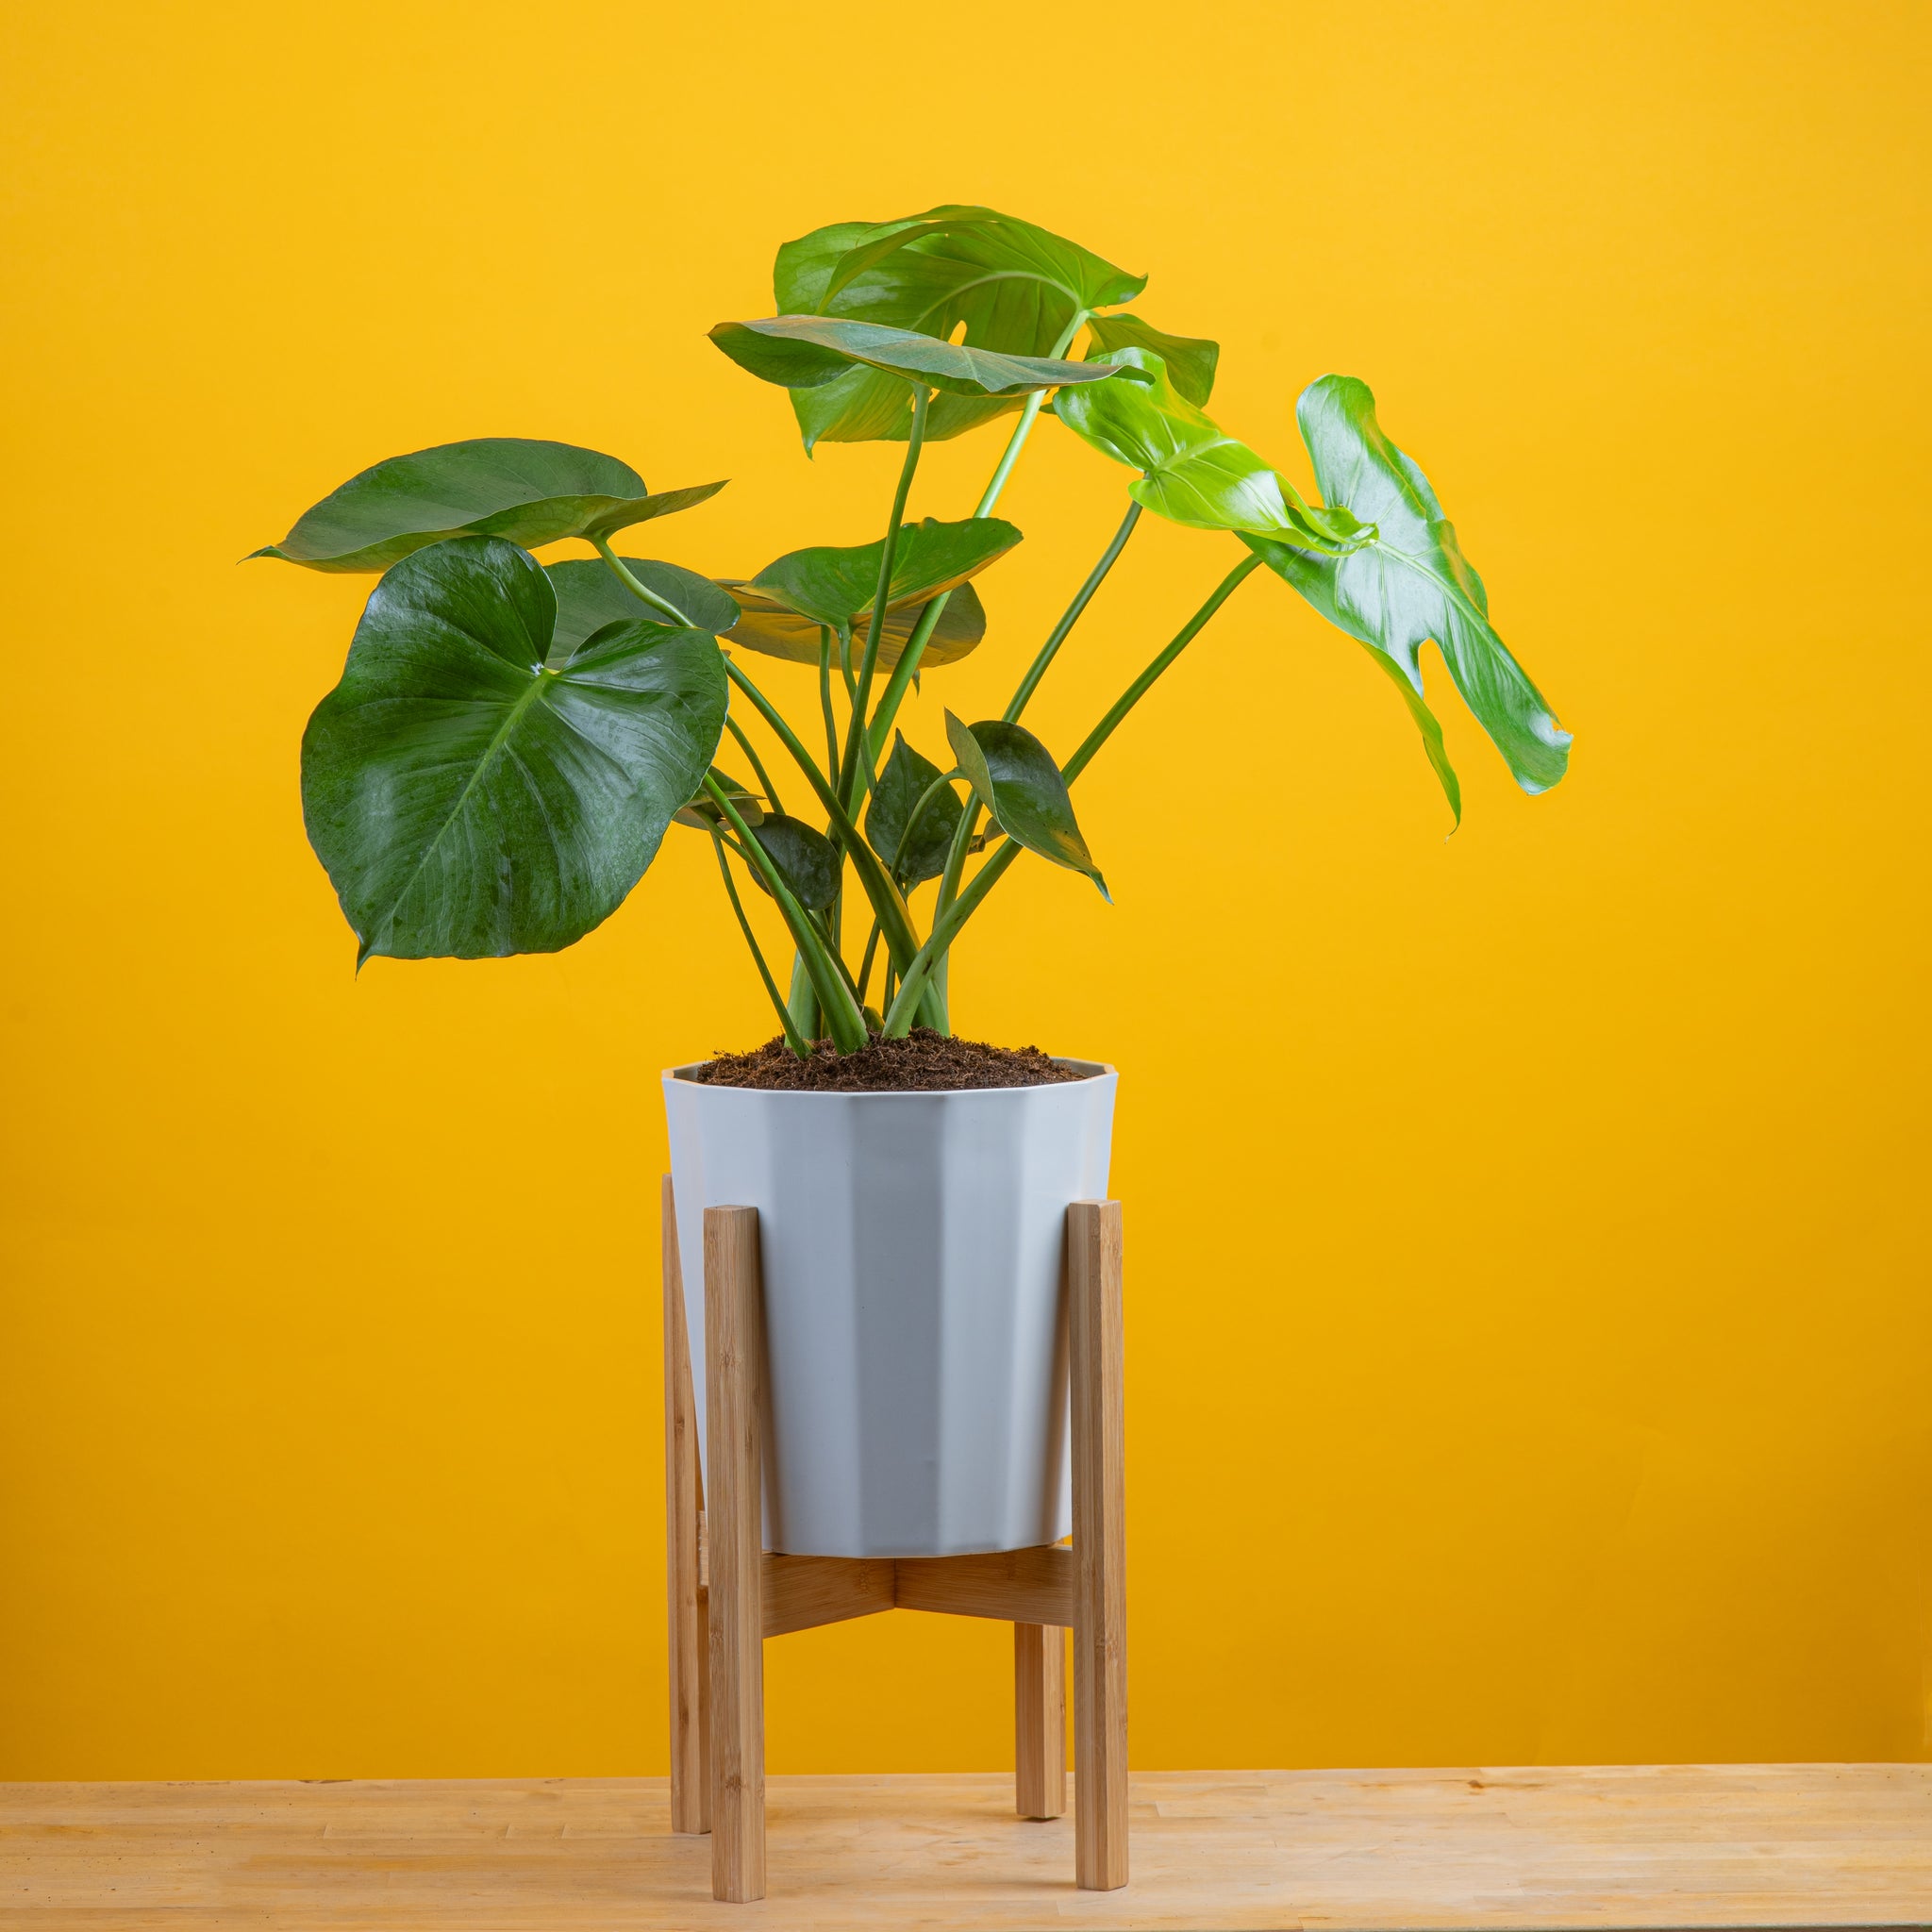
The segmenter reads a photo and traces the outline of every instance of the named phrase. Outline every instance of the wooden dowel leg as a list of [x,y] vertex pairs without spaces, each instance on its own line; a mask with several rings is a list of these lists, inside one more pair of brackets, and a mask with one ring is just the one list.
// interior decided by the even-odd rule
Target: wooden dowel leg
[[1084,1890],[1115,1890],[1127,1882],[1127,1731],[1125,1639],[1124,1430],[1124,1342],[1122,1310],[1122,1218],[1118,1202],[1086,1202],[1069,1208],[1066,1242],[1069,1308],[1075,1586],[1074,1617],[1075,1857],[1077,1885]]
[[714,1898],[736,1903],[761,1899],[766,1890],[762,1677],[762,1308],[758,1215],[753,1208],[708,1208],[704,1216],[708,1398],[707,1516],[710,1670],[712,1882]]
[[662,1234],[668,1668],[672,1830],[675,1833],[700,1834],[709,1829],[708,1674],[708,1662],[699,1565],[699,1516],[702,1495],[693,1391],[671,1176],[661,1183]]
[[1016,1807],[1019,1816],[1035,1821],[1059,1817],[1065,1812],[1065,1635],[1062,1627],[1014,1624],[1016,1740]]

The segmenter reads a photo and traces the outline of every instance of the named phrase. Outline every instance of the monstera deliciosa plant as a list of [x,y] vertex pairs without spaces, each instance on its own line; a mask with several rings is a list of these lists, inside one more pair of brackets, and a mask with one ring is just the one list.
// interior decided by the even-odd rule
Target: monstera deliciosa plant
[[[314,711],[302,746],[307,828],[366,957],[491,957],[562,948],[600,924],[637,885],[674,822],[706,838],[787,1041],[796,1052],[824,1038],[844,1052],[923,1024],[948,1032],[948,949],[1023,850],[1106,886],[1074,813],[1069,790],[1141,699],[1252,573],[1273,572],[1366,651],[1406,704],[1455,816],[1460,791],[1424,693],[1419,648],[1433,639],[1458,692],[1528,792],[1562,778],[1570,739],[1490,622],[1485,591],[1423,472],[1381,429],[1366,385],[1330,374],[1306,389],[1297,409],[1318,495],[1313,499],[1208,415],[1219,345],[1162,331],[1130,308],[1146,283],[1067,240],[984,207],[946,206],[895,222],[833,224],[778,250],[774,318],[719,324],[710,340],[749,375],[788,390],[805,442],[903,441],[906,454],[878,541],[795,549],[741,581],[618,551],[623,534],[707,501],[721,482],[655,492],[622,460],[557,441],[484,438],[389,459],[345,482],[263,552],[316,570],[379,573],[337,686]],[[968,724],[947,712],[945,743],[915,748],[896,727],[914,680],[979,648],[988,625],[974,582],[1023,537],[993,510],[1042,412],[1132,474],[1120,526],[1019,678],[1002,716]],[[1146,513],[1231,540],[1236,555],[1199,607],[1063,759],[1021,724],[1029,700]],[[953,521],[904,520],[924,445],[1018,416],[973,514]],[[774,903],[794,951],[786,985],[758,944],[738,872]],[[763,658],[816,670],[805,718],[794,724],[746,665]],[[770,729],[795,813],[744,725],[749,713]],[[573,539],[595,555],[540,564],[531,550]]]

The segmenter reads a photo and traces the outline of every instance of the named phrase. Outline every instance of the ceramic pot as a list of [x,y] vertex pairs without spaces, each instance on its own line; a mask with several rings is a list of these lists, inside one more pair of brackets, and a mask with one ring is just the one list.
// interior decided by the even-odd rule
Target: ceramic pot
[[850,1557],[944,1556],[1054,1543],[1071,1531],[1065,1321],[1061,1285],[1065,1208],[1075,1200],[1107,1198],[1116,1074],[1108,1065],[1066,1059],[1078,1082],[981,1091],[859,1093],[772,1091],[701,1084],[683,1067],[663,1074],[680,1254],[702,1446],[706,1396],[702,1213],[708,1206],[747,1206],[758,1209],[770,1396],[765,1469],[766,1547],[793,1553]]

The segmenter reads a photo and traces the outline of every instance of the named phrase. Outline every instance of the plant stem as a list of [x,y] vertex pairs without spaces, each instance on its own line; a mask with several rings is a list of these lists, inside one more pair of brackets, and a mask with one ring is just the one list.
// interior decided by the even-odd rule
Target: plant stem
[[[890,597],[892,570],[908,494],[923,446],[931,393],[923,384],[913,384],[913,417],[882,549],[864,652],[858,673],[852,717],[838,788],[850,811],[856,811],[859,794],[856,785],[863,744],[868,737],[866,720]],[[864,758],[869,786],[873,760]]]
[[862,1008],[864,1004],[864,995],[869,984],[881,932],[879,923],[874,919],[863,954],[858,980],[858,996]]
[[885,1015],[883,1032],[886,1038],[904,1037],[910,1029],[924,991],[938,959],[945,956],[958,932],[1022,849],[1008,839],[944,914],[937,918],[927,939],[907,971],[898,992]]
[[784,809],[774,785],[744,731],[727,712],[725,725],[746,756],[774,814],[784,815]]
[[820,625],[820,695],[828,752],[827,770],[836,769],[839,761],[838,733],[832,697],[830,675],[832,641],[832,633],[829,626]]
[[1141,506],[1132,502],[1112,540],[1027,671],[1003,715],[1005,722],[1016,723],[1057,653],[1122,552],[1141,514]]
[[745,912],[726,858],[723,835],[713,832],[714,850],[729,900],[780,1023],[788,1045],[794,1054],[802,1058],[808,1052],[808,1045],[799,1035],[786,1002],[780,993]]
[[692,628],[690,618],[652,591],[632,574],[622,559],[617,557],[607,539],[593,538],[590,540],[603,559],[630,591],[643,602],[661,612],[679,628]]

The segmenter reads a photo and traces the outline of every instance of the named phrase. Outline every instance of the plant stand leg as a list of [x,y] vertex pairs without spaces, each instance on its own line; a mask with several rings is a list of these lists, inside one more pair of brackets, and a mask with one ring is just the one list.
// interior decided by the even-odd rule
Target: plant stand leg
[[707,1606],[701,1565],[702,1485],[691,1371],[671,1176],[662,1182],[663,1336],[670,1741],[670,1790],[673,1832],[698,1835],[710,1829]]
[[1068,1208],[1066,1247],[1070,1324],[1074,1585],[1075,1865],[1078,1887],[1106,1891],[1127,1883],[1127,1732],[1125,1640],[1124,1432],[1124,1341],[1122,1309],[1122,1217],[1118,1202],[1080,1202]]
[[708,1208],[704,1216],[708,1399],[708,1506],[712,1866],[713,1897],[734,1903],[762,1899],[766,1890],[762,1651],[762,1309],[758,1216],[753,1208]]
[[1022,1819],[1043,1820],[1063,1816],[1066,1808],[1065,1635],[1060,1627],[1027,1624],[1014,1624],[1016,1736],[1016,1808]]

